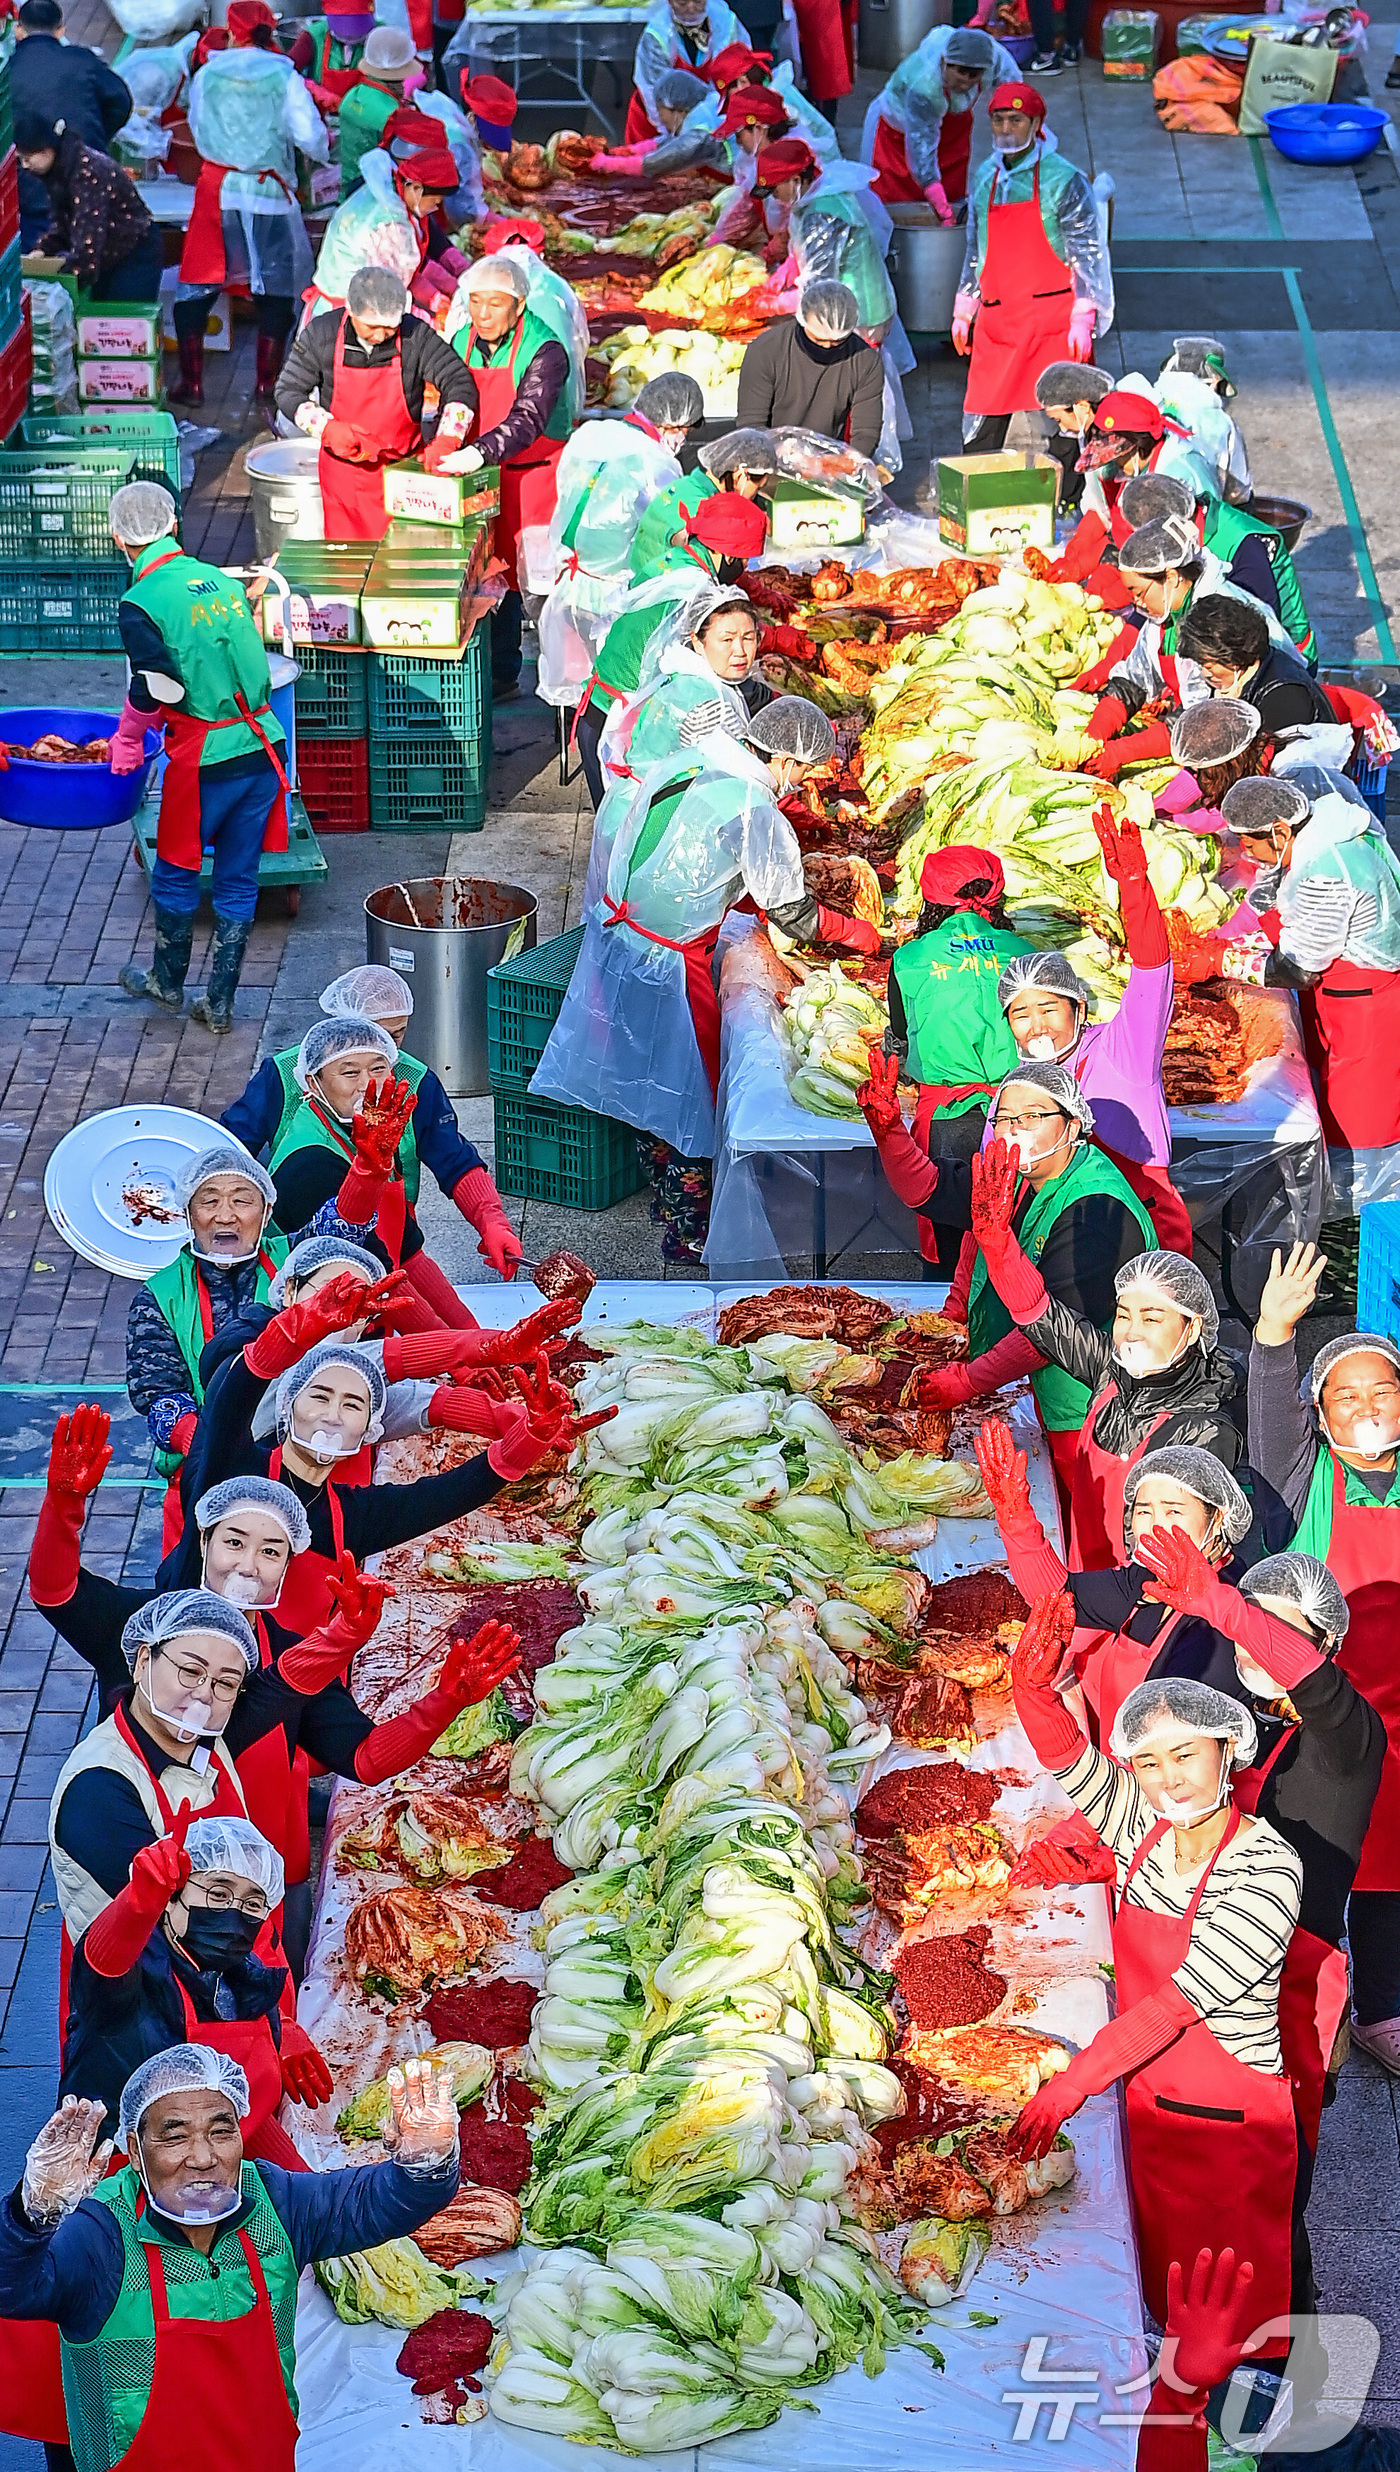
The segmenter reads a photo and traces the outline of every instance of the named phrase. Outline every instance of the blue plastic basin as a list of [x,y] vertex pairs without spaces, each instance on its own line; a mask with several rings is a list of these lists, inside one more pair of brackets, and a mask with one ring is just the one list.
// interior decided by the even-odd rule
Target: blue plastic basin
[[1271,142],[1286,159],[1306,164],[1342,164],[1358,161],[1369,155],[1381,141],[1388,115],[1378,109],[1362,105],[1301,104],[1273,109],[1264,115]]
[[[0,772],[0,819],[21,825],[59,829],[94,829],[131,821],[140,806],[161,741],[158,731],[146,732],[146,761],[132,772],[118,776],[102,765],[64,765],[11,758],[7,769]],[[0,739],[10,744],[31,744],[51,732],[80,744],[93,738],[113,736],[120,714],[83,708],[0,708]]]

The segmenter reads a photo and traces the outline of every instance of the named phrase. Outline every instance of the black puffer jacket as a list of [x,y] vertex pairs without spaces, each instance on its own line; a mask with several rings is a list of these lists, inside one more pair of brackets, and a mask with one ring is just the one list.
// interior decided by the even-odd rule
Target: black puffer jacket
[[1151,1448],[1192,1445],[1205,1449],[1232,1471],[1242,1457],[1243,1439],[1228,1404],[1239,1388],[1235,1366],[1223,1350],[1195,1345],[1178,1364],[1145,1378],[1133,1377],[1116,1361],[1110,1336],[1052,1297],[1042,1317],[1021,1327],[1038,1351],[1096,1394],[1111,1380],[1117,1393],[1098,1413],[1091,1435],[1101,1449],[1125,1460],[1148,1436],[1158,1416],[1167,1419],[1151,1437]]

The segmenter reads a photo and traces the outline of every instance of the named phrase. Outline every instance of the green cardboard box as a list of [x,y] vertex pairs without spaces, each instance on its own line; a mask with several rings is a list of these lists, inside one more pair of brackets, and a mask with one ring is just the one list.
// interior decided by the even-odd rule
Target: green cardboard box
[[1031,545],[1049,553],[1054,547],[1054,523],[1059,467],[1051,457],[1014,451],[938,459],[938,498],[940,538],[971,557],[1015,553]]
[[433,567],[420,556],[409,558],[386,555],[381,547],[370,570],[361,605],[364,640],[372,649],[403,652],[460,651],[467,637],[467,609],[473,593],[473,577],[456,561]]
[[825,491],[793,478],[780,478],[771,490],[771,549],[780,550],[818,549],[861,542],[865,535],[864,503],[856,494]]
[[471,473],[424,472],[420,461],[410,459],[384,467],[384,503],[389,516],[406,518],[418,524],[452,528],[498,512],[500,500],[500,468],[484,466]]
[[[286,540],[274,564],[287,585],[286,626],[294,642],[330,648],[359,646],[362,641],[360,603],[374,553],[369,545]],[[261,599],[263,637],[269,644],[281,644],[284,630],[283,596],[273,581]]]

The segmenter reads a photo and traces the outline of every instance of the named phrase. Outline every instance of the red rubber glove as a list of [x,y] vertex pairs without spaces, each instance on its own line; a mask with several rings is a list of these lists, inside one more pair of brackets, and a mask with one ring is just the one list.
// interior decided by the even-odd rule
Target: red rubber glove
[[1019,1156],[998,1136],[971,1160],[971,1229],[992,1276],[1011,1237],[1011,1225],[1020,1173]]
[[197,1410],[189,1410],[177,1419],[171,1430],[167,1448],[170,1453],[183,1459],[189,1452],[197,1431],[199,1419]]
[[137,1851],[132,1861],[128,1883],[92,1922],[82,1944],[92,1970],[109,1980],[124,1976],[134,1967],[171,1899],[179,1893],[191,1876],[192,1865],[184,1844],[192,1816],[191,1805],[183,1801],[168,1835]]
[[[1119,888],[1119,905],[1130,959],[1141,968],[1163,967],[1172,957],[1162,912],[1148,875],[1148,864],[1140,830],[1128,817],[1117,825],[1106,802],[1093,811],[1091,819],[1099,842],[1106,872]],[[1138,740],[1151,732],[1138,732]]]
[[1144,727],[1108,741],[1081,768],[1086,772],[1104,779],[1114,779],[1123,768],[1132,764],[1164,760],[1170,757],[1170,733],[1166,722],[1153,722]]
[[1038,2159],[1048,2152],[1060,2127],[1090,2096],[1103,2092],[1122,2075],[1142,2065],[1175,2040],[1185,2028],[1198,2022],[1198,2012],[1170,1978],[1160,1991],[1139,2002],[1105,2025],[1063,2071],[1040,2089],[1023,2110],[1006,2138],[1011,2150],[1027,2159]]
[[515,1369],[514,1378],[527,1408],[524,1421],[488,1447],[488,1463],[507,1482],[526,1475],[540,1457],[553,1450],[570,1450],[578,1439],[609,1420],[618,1412],[614,1407],[576,1418],[569,1393],[551,1379],[546,1355],[539,1356],[532,1374],[524,1368]]
[[1011,1869],[1012,1886],[1083,1886],[1098,1882],[1112,1883],[1117,1876],[1114,1855],[1077,1812],[1023,1850]]
[[81,1534],[86,1502],[100,1483],[112,1456],[109,1441],[111,1421],[107,1413],[95,1405],[83,1404],[57,1419],[51,1444],[46,1491],[37,1522],[27,1568],[31,1600],[38,1606],[56,1608],[72,1600],[80,1573]]
[[878,954],[882,941],[881,931],[867,920],[847,915],[818,903],[817,908],[817,934],[818,940],[869,955]]
[[480,1333],[484,1346],[481,1363],[498,1367],[516,1367],[534,1362],[542,1350],[546,1350],[566,1332],[572,1331],[581,1320],[583,1306],[576,1299],[562,1298],[547,1303],[507,1330]]
[[375,464],[379,459],[380,451],[376,444],[352,423],[334,417],[322,432],[320,442],[324,450],[333,457],[355,465]]
[[939,1368],[930,1368],[920,1377],[919,1406],[962,1406],[977,1398],[989,1396],[1008,1384],[1040,1369],[1046,1361],[1022,1331],[1012,1330],[979,1357]]
[[894,1132],[905,1130],[897,1094],[899,1082],[906,1069],[897,1055],[886,1057],[871,1052],[869,1078],[856,1090],[856,1098],[877,1145],[883,1142]]
[[455,452],[464,441],[460,438],[443,439],[440,435],[436,435],[422,447],[421,460],[424,471],[430,474],[436,473],[445,457]]
[[373,1309],[366,1321],[376,1334],[420,1333],[431,1324],[422,1300],[414,1291],[405,1271],[401,1268],[390,1272],[365,1292],[373,1296]]
[[1128,717],[1127,708],[1120,698],[1110,694],[1102,697],[1085,726],[1088,735],[1102,742],[1109,741],[1125,729]]
[[325,1582],[329,1609],[323,1622],[302,1640],[283,1651],[276,1665],[281,1680],[301,1695],[310,1697],[346,1672],[353,1658],[377,1630],[385,1603],[397,1595],[392,1585],[360,1570],[348,1548],[342,1552],[337,1570]]
[[427,1419],[430,1429],[444,1430],[491,1440],[516,1433],[528,1412],[516,1401],[499,1399],[491,1392],[469,1385],[443,1384],[435,1390],[428,1406]]
[[463,1707],[478,1704],[520,1666],[520,1638],[507,1624],[488,1620],[467,1642],[454,1642],[437,1685],[419,1699],[412,1709],[375,1727],[360,1745],[355,1756],[355,1774],[364,1783],[380,1783],[410,1767],[426,1755]]
[[1076,1627],[1075,1607],[1067,1590],[1062,1588],[1037,1598],[1011,1657],[1012,1687],[1018,1717],[1031,1743],[1044,1764],[1057,1771],[1071,1767],[1085,1746],[1085,1737],[1054,1686]]
[[417,1102],[416,1095],[407,1083],[387,1075],[377,1085],[371,1080],[351,1124],[357,1163],[366,1174],[384,1181],[394,1173],[399,1146]]
[[1000,1418],[985,1419],[973,1445],[984,1488],[1003,1537],[1018,1533],[1040,1532],[1039,1523],[1030,1501],[1027,1453],[1017,1447],[1008,1424]]
[[815,662],[819,649],[814,640],[798,627],[786,624],[764,625],[759,631],[758,653],[760,657],[765,654],[778,654],[803,662]]
[[967,1325],[971,1281],[976,1267],[978,1251],[969,1228],[961,1239],[957,1266],[942,1311],[945,1319]]
[[1210,2390],[1224,2381],[1240,2360],[1257,2311],[1250,2298],[1254,2268],[1246,2260],[1237,2266],[1233,2250],[1226,2248],[1216,2257],[1207,2247],[1198,2252],[1187,2287],[1179,2261],[1168,2264],[1166,2337],[1138,2438],[1137,2472],[1208,2472],[1209,2442],[1204,2412]]
[[1139,1538],[1133,1548],[1133,1558],[1143,1564],[1154,1576],[1142,1591],[1149,1600],[1169,1605],[1182,1612],[1197,1612],[1217,1579],[1215,1571],[1194,1540],[1182,1528],[1156,1526]]
[[960,1360],[941,1367],[926,1368],[917,1377],[916,1404],[922,1408],[958,1407],[966,1404],[974,1395],[973,1381],[967,1361]]
[[283,2091],[295,2102],[314,2108],[329,2100],[334,2091],[334,2080],[325,2059],[302,2027],[293,2020],[283,2019],[281,2023],[280,2061]]
[[1105,870],[1112,881],[1121,886],[1130,879],[1145,879],[1147,875],[1147,858],[1140,829],[1132,819],[1125,815],[1121,822],[1116,822],[1110,805],[1105,801],[1092,811],[1091,820],[1102,853]]
[[284,1307],[244,1350],[244,1360],[250,1372],[263,1380],[273,1381],[298,1363],[315,1345],[364,1318],[377,1289],[349,1270],[339,1273],[307,1298]]
[[487,1170],[479,1165],[460,1179],[454,1188],[452,1198],[462,1214],[476,1230],[481,1240],[478,1250],[504,1280],[512,1278],[523,1255],[523,1245],[511,1226],[500,1196]]
[[1079,2109],[1085,2097],[1076,2088],[1067,2069],[1044,2084],[1025,2106],[1007,2134],[1008,2150],[1026,2160],[1038,2160],[1048,2153],[1065,2121]]

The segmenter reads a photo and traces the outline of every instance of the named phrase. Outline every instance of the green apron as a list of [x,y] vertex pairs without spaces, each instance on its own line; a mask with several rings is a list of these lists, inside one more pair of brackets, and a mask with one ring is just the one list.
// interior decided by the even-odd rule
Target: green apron
[[1318,1453],[1299,1527],[1287,1550],[1309,1554],[1326,1563],[1331,1541],[1334,1511],[1334,1470],[1340,1464],[1343,1470],[1344,1500],[1348,1506],[1371,1510],[1400,1509],[1400,1461],[1393,1474],[1386,1494],[1378,1498],[1345,1462],[1339,1462],[1326,1446]]
[[[286,1138],[304,1103],[304,1095],[295,1078],[294,1068],[299,1048],[279,1052],[273,1058],[283,1090],[282,1115],[272,1137],[270,1151],[274,1166],[293,1148],[305,1147],[310,1135],[290,1145]],[[416,1204],[421,1182],[421,1163],[416,1147],[413,1117],[410,1117],[398,1149],[398,1160],[410,1206]],[[416,1094],[429,1067],[401,1049],[393,1072]],[[333,1146],[314,1117],[310,1118],[328,1148]]]
[[[1015,1222],[1014,1233],[1029,1261],[1038,1262],[1057,1219],[1078,1200],[1098,1193],[1121,1201],[1137,1221],[1142,1232],[1144,1252],[1158,1249],[1153,1224],[1122,1175],[1100,1149],[1081,1140],[1066,1170],[1031,1194],[1029,1205]],[[1082,1426],[1091,1400],[1090,1390],[1050,1363],[1031,1376],[1031,1387],[1048,1431],[1076,1431]],[[969,1359],[978,1359],[1016,1326],[989,1279],[985,1261],[979,1250],[971,1280],[968,1305]]]
[[[513,368],[518,364],[523,374],[544,344],[560,343],[560,335],[527,306],[519,322],[496,344],[487,344],[484,338],[474,337],[471,326],[463,327],[453,339],[453,347],[471,369]],[[559,395],[542,435],[550,440],[566,442],[572,431],[566,383]]]
[[1010,960],[1033,949],[1021,936],[991,925],[975,910],[963,910],[897,949],[892,966],[904,1007],[909,1040],[908,1065],[911,1076],[922,1084],[964,1091],[934,1108],[935,1116],[959,1114],[982,1103],[982,1091],[964,1085],[995,1085],[1017,1064],[1018,1051],[996,993],[999,977]]
[[369,83],[357,83],[344,96],[337,115],[338,153],[341,175],[341,198],[346,198],[360,177],[360,161],[364,154],[377,148],[388,120],[400,106],[401,98]]
[[[211,1321],[207,1326],[204,1307],[207,1300],[194,1255],[187,1246],[173,1261],[148,1279],[146,1285],[175,1336],[188,1372],[190,1389],[198,1406],[203,1404],[204,1393],[198,1370],[202,1351],[213,1333]],[[255,1294],[258,1302],[267,1303],[269,1282],[287,1256],[288,1241],[270,1224],[260,1243]],[[183,1464],[183,1455],[158,1447],[155,1453],[155,1466],[167,1480],[177,1475]]]

